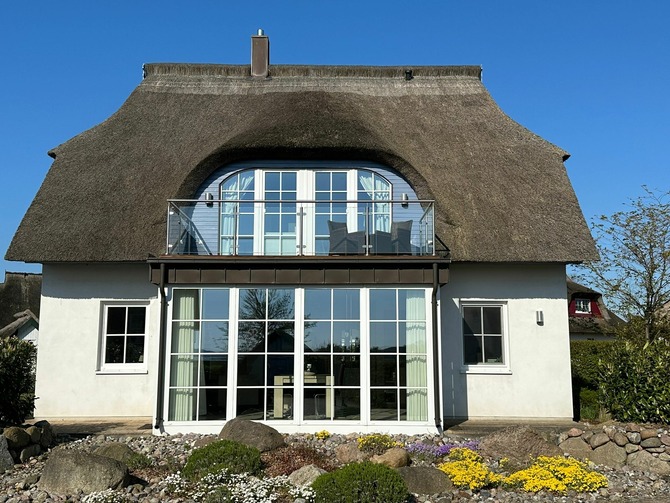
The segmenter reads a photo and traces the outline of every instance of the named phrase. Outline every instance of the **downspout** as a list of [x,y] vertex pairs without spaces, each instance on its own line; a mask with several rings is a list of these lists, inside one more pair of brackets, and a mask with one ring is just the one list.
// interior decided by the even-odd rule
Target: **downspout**
[[440,386],[440,358],[439,349],[438,315],[437,298],[439,286],[439,269],[437,263],[433,263],[433,285],[431,302],[432,320],[433,355],[434,395],[435,426],[441,434],[442,428]]
[[164,399],[164,386],[165,364],[166,338],[167,316],[167,297],[165,287],[165,264],[160,263],[160,283],[159,288],[161,300],[160,305],[159,349],[158,362],[157,389],[156,421],[153,429],[160,429],[162,434]]

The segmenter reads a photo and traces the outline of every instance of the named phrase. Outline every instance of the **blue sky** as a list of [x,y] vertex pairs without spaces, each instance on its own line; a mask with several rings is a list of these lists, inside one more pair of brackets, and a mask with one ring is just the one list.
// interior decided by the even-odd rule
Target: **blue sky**
[[[262,27],[271,40],[271,64],[436,65],[471,64],[483,66],[483,82],[504,111],[516,121],[572,154],[565,165],[587,220],[622,209],[625,202],[642,194],[642,184],[665,192],[670,189],[670,167],[666,147],[670,139],[670,1],[566,0],[555,2],[538,0],[384,1],[200,1],[28,2],[5,1],[0,8],[0,175],[0,257],[4,255],[14,233],[52,163],[46,151],[101,122],[116,111],[141,80],[143,62],[249,63],[250,36]],[[2,261],[0,271],[40,271],[39,265]]]

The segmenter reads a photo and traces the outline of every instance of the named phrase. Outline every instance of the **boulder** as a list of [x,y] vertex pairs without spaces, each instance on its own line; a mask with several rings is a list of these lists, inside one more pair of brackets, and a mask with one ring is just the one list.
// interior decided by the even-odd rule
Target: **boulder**
[[8,446],[10,450],[19,451],[25,447],[30,444],[30,436],[23,428],[19,427],[13,426],[4,429],[3,435],[5,436],[7,440]]
[[430,495],[450,491],[454,488],[447,474],[436,468],[427,466],[411,466],[409,467],[402,467],[397,470],[405,482],[410,493],[417,494],[425,494]]
[[108,442],[94,449],[93,454],[113,459],[125,463],[134,455],[134,451],[129,447],[127,445],[120,442]]
[[355,443],[345,443],[347,444],[342,444],[336,447],[335,450],[336,459],[343,464],[347,464],[355,462],[365,461],[368,457],[367,453],[362,452]]
[[627,435],[619,431],[617,431],[614,435],[612,439],[618,446],[623,447],[628,443],[628,440]]
[[528,426],[513,426],[495,432],[483,438],[479,446],[479,451],[483,456],[493,458],[508,458],[510,462],[510,467],[524,467],[531,459],[540,456],[553,456],[562,455],[563,453],[556,444],[550,442]]
[[30,426],[24,430],[26,431],[26,432],[30,437],[32,443],[37,444],[40,442],[42,432],[41,432],[40,428],[39,428],[35,426]]
[[590,459],[591,455],[593,451],[587,442],[580,438],[570,438],[560,444],[559,447],[562,453],[567,454],[577,459]]
[[235,418],[226,422],[218,437],[220,438],[239,442],[248,446],[257,448],[261,452],[271,451],[285,445],[283,436],[275,429],[269,426],[259,423],[242,419]]
[[593,450],[593,452],[588,456],[590,460],[596,464],[617,468],[626,464],[627,456],[626,450],[624,448],[617,445],[613,442],[609,442]]
[[52,427],[48,421],[43,420],[35,423],[34,426],[40,429],[41,431],[40,445],[41,445],[43,449],[46,449],[52,445],[55,439],[55,435]]
[[38,485],[41,490],[60,495],[76,494],[80,491],[84,493],[88,493],[123,487],[128,484],[128,467],[123,463],[113,459],[81,452],[62,449],[52,452],[46,462]]
[[299,486],[310,486],[314,481],[317,477],[326,472],[326,471],[312,464],[301,467],[297,470],[293,472],[289,475],[289,479],[294,485]]
[[610,438],[608,434],[604,433],[597,433],[592,436],[589,441],[590,446],[595,449],[609,442]]
[[400,447],[395,447],[388,449],[384,454],[373,456],[371,459],[372,462],[385,465],[391,468],[398,468],[406,466],[409,464],[409,456],[406,450]]
[[4,435],[0,434],[0,473],[6,470],[13,468],[14,464],[13,458],[9,451],[7,439]]
[[640,444],[643,448],[654,448],[661,447],[662,443],[660,438],[656,436],[652,437],[650,437],[642,440]]
[[641,440],[641,436],[639,432],[628,432],[626,435],[630,443],[635,444],[640,444]]
[[642,429],[641,428],[640,433],[641,440],[645,440],[653,437],[657,437],[658,435],[657,430],[653,429]]
[[26,463],[30,458],[38,456],[41,452],[41,448],[39,444],[31,444],[20,451],[19,459],[21,463]]
[[656,473],[662,475],[670,475],[670,464],[655,457],[651,454],[643,450],[641,450],[628,455],[626,464],[631,467],[650,472]]

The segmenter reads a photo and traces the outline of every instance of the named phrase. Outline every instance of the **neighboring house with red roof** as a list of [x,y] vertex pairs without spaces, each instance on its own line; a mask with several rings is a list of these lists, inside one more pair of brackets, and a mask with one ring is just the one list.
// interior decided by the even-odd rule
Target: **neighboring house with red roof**
[[556,420],[572,418],[569,335],[565,296],[565,265],[597,258],[595,246],[566,173],[566,152],[525,129],[502,112],[482,83],[479,66],[377,67],[269,65],[269,39],[262,35],[252,37],[252,65],[146,64],[143,80],[114,115],[49,152],[55,160],[7,251],[7,259],[42,263],[44,277],[38,362],[36,416],[153,416],[155,432],[218,432],[228,419],[239,417],[262,421],[282,431],[370,431],[425,432],[462,419]]
[[612,340],[618,327],[626,322],[606,307],[601,293],[578,283],[568,278],[567,284],[568,288],[568,305],[570,336],[570,340]]

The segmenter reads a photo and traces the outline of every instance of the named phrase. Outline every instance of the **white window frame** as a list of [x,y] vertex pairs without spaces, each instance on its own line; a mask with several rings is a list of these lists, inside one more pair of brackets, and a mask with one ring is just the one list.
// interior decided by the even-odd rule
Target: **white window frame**
[[[381,286],[370,284],[368,285],[348,286],[342,285],[341,288],[354,288],[360,290],[360,346],[361,374],[360,387],[361,413],[359,420],[316,420],[303,418],[303,401],[297,399],[305,388],[304,382],[304,348],[302,344],[297,344],[294,354],[294,388],[293,419],[275,419],[257,420],[260,422],[284,429],[306,428],[317,431],[326,427],[333,431],[349,431],[353,428],[372,429],[383,427],[388,428],[399,428],[426,427],[434,416],[434,393],[440,393],[440,389],[433,389],[434,377],[434,353],[432,336],[432,320],[430,314],[430,289],[423,285]],[[370,357],[369,335],[369,291],[382,288],[397,290],[425,290],[427,379],[427,421],[398,420],[392,421],[370,420],[370,378],[368,365]],[[304,293],[306,288],[319,287],[319,285],[243,285],[235,286],[209,285],[181,285],[170,289],[169,299],[173,298],[175,289],[199,289],[219,288],[228,289],[230,293],[228,359],[229,363],[227,380],[228,398],[226,417],[230,420],[235,417],[237,406],[237,366],[238,350],[237,346],[238,328],[239,293],[241,289],[252,288],[293,288],[295,293],[294,299],[295,335],[296,342],[304,339]],[[225,420],[196,420],[190,421],[166,420],[167,425],[191,427],[198,424],[205,428],[220,426]],[[166,360],[164,417],[169,417],[169,398],[171,363],[170,351],[166,351]],[[168,311],[169,325],[168,348],[172,343],[173,302],[170,301]],[[339,288],[328,285],[320,285],[324,289]]]
[[[591,299],[585,298],[581,297],[583,298],[575,298],[575,313],[578,314],[591,314],[592,312],[591,303]],[[580,303],[586,303],[587,307],[586,310],[582,309],[580,309]]]
[[[148,373],[148,332],[150,312],[149,311],[149,302],[143,301],[101,301],[98,362],[96,374],[144,374]],[[105,363],[105,357],[108,335],[114,336],[121,335],[125,337],[142,335],[144,337],[143,356],[143,361],[139,363]],[[145,309],[145,325],[143,334],[107,334],[108,313],[109,307],[115,307],[132,308],[141,307]]]
[[[460,340],[459,345],[460,349],[461,369],[461,373],[470,374],[511,374],[510,355],[509,319],[508,316],[508,304],[507,300],[488,299],[461,299],[459,303],[459,327]],[[502,351],[503,363],[486,363],[466,364],[464,361],[464,346],[463,313],[465,307],[499,307],[501,314],[502,346]]]

